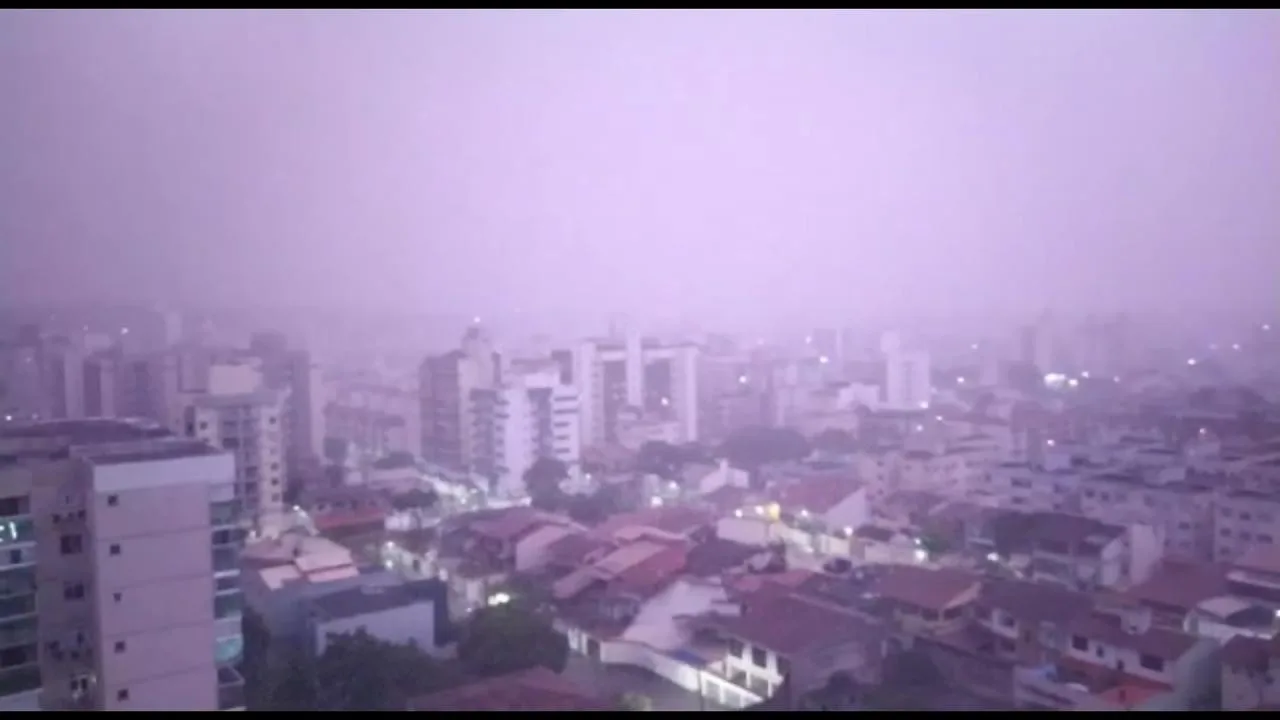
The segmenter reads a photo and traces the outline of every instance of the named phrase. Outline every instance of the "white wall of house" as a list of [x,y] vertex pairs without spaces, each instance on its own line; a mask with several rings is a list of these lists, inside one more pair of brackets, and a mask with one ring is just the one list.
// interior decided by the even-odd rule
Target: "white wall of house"
[[435,642],[436,632],[434,603],[425,601],[372,613],[326,621],[318,621],[314,623],[315,646],[317,655],[324,652],[330,634],[342,634],[364,629],[375,637],[393,643],[402,644],[413,641],[426,652],[436,651]]

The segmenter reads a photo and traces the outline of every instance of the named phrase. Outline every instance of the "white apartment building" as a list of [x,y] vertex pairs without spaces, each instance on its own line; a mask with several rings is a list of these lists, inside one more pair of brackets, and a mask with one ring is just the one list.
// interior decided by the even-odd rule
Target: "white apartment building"
[[472,472],[496,482],[500,493],[508,495],[523,495],[523,474],[540,456],[560,460],[576,474],[580,462],[581,446],[579,417],[580,405],[577,387],[562,382],[559,369],[552,364],[538,369],[511,372],[496,389],[473,391],[471,398],[474,408]]
[[1213,560],[1220,562],[1230,562],[1238,559],[1255,549],[1274,548],[1280,535],[1280,495],[1244,490],[1237,490],[1218,495],[1214,521]]
[[487,333],[479,325],[472,325],[464,335],[460,349],[441,355],[425,358],[419,369],[419,394],[421,405],[419,416],[421,438],[420,451],[423,458],[444,470],[465,471],[475,454],[472,444],[476,436],[474,413],[473,392],[493,389],[501,383],[502,373],[501,359]]
[[693,345],[668,345],[644,339],[638,334],[632,332],[622,341],[585,341],[573,350],[565,375],[578,388],[581,404],[580,418],[582,442],[587,445],[598,445],[616,441],[619,418],[625,408],[638,409],[644,416],[675,421],[679,425],[679,442],[692,442],[698,438],[698,385],[699,349]]
[[188,397],[184,417],[184,433],[231,453],[236,462],[236,496],[243,504],[246,516],[257,532],[270,535],[279,531],[284,514],[283,494],[285,490],[286,466],[284,447],[283,419],[286,411],[284,394],[270,389],[252,392],[199,395]]
[[1163,528],[1166,554],[1209,561],[1213,556],[1213,527],[1214,493],[1211,487],[1188,482],[1178,468],[1168,468],[1161,472],[1153,473],[1137,470],[1104,472],[1082,477],[1079,486],[1079,509],[1082,514],[1105,522],[1125,525],[1141,524]]
[[911,351],[898,348],[885,355],[886,371],[885,407],[896,410],[907,410],[927,408],[932,398],[931,368],[929,355],[922,351]]
[[0,504],[13,537],[0,572],[0,586],[7,590],[1,609],[21,612],[0,635],[7,661],[20,658],[28,664],[0,669],[4,683],[26,677],[40,688],[37,707],[46,710],[137,710],[196,711],[243,709],[243,683],[233,667],[242,652],[238,560],[243,541],[234,489],[233,458],[201,442],[174,437],[158,426],[118,420],[80,420],[0,428]]

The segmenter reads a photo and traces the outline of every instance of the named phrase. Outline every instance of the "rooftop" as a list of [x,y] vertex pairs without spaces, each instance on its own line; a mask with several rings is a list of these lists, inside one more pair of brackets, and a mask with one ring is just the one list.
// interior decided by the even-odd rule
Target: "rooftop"
[[1073,633],[1114,647],[1128,649],[1170,661],[1179,659],[1199,641],[1196,637],[1180,631],[1152,626],[1140,632],[1125,628],[1120,616],[1102,613],[1092,613],[1077,620],[1070,625]]
[[1089,596],[1051,585],[1001,578],[985,579],[978,601],[981,606],[1000,610],[1023,622],[1034,624],[1045,622],[1065,624],[1073,618],[1090,612],[1094,603]]
[[168,437],[172,435],[167,429],[145,420],[106,418],[101,419],[61,420],[24,424],[10,424],[0,425],[0,440],[14,440],[51,441],[66,445],[96,445]]
[[908,565],[897,565],[886,568],[876,583],[876,592],[887,599],[898,601],[917,607],[933,610],[942,610],[952,605],[964,594],[979,585],[979,579],[969,573],[952,568],[932,569]]
[[1138,602],[1183,611],[1189,611],[1205,600],[1221,595],[1227,591],[1227,569],[1220,565],[1180,559],[1165,558],[1147,580],[1132,587],[1125,593],[1125,597]]
[[685,573],[697,577],[707,577],[718,576],[724,572],[744,565],[747,560],[765,551],[761,548],[719,538],[713,538],[706,541],[698,543],[689,550],[685,566]]
[[77,448],[73,455],[81,457],[95,465],[102,466],[171,460],[219,455],[226,452],[199,440],[171,437],[161,437],[133,442],[107,445],[99,445]]
[[442,581],[432,579],[398,584],[380,584],[376,583],[339,591],[312,598],[311,605],[323,620],[335,620],[357,617],[429,601],[438,604],[445,602],[448,590]]
[[618,709],[596,698],[567,679],[544,667],[539,666],[510,674],[486,679],[419,698],[409,702],[409,711],[609,711]]
[[794,594],[763,593],[747,596],[740,615],[719,615],[708,618],[709,624],[738,639],[785,656],[792,656],[814,648],[858,640],[879,641],[880,629],[870,621],[852,613],[837,609],[831,605]]
[[861,486],[852,476],[826,474],[793,481],[779,488],[775,493],[776,501],[784,512],[793,513],[803,510],[815,514],[825,514],[855,493]]

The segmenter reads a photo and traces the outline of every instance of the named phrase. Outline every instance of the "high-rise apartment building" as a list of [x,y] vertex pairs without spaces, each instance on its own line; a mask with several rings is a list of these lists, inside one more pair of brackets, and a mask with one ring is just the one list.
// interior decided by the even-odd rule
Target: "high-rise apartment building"
[[0,693],[38,689],[39,707],[48,710],[194,710],[243,709],[243,685],[232,665],[239,660],[241,644],[238,563],[242,542],[233,457],[198,441],[175,437],[157,425],[118,420],[76,420],[0,427],[0,522],[5,528],[0,548]]
[[549,362],[540,367],[514,368],[504,376],[503,383],[495,388],[473,391],[472,396],[475,438],[473,442],[472,472],[490,480],[500,492],[518,495],[522,488],[523,474],[540,457],[559,459],[574,473],[578,471],[581,449],[579,434],[579,401],[577,388],[561,381],[559,370]]
[[474,404],[470,401],[474,390],[492,390],[502,382],[501,359],[485,331],[478,325],[474,325],[465,332],[461,348],[442,355],[426,358],[419,368],[419,393],[421,401],[421,455],[425,460],[447,470],[467,471],[474,456]]
[[284,496],[287,467],[283,427],[286,408],[284,394],[273,390],[258,390],[245,392],[194,395],[187,399],[184,434],[229,452],[235,460],[235,496],[242,504],[245,518],[257,533],[272,535],[279,531],[284,517]]
[[692,442],[698,438],[698,347],[691,344],[667,345],[631,333],[623,340],[586,341],[574,349],[568,367],[562,367],[562,374],[579,389],[581,436],[584,445],[597,445],[617,441],[620,418],[627,414],[672,421],[676,426],[674,435],[677,442]]
[[887,408],[897,410],[916,410],[928,407],[932,397],[932,380],[929,354],[925,352],[898,348],[886,354],[885,361],[886,374],[885,383],[885,404]]
[[250,341],[250,354],[259,360],[263,380],[266,387],[285,394],[285,412],[283,417],[287,462],[290,469],[299,469],[322,454],[325,434],[324,421],[325,401],[320,367],[312,361],[310,353],[305,350],[291,348],[281,333],[256,333]]

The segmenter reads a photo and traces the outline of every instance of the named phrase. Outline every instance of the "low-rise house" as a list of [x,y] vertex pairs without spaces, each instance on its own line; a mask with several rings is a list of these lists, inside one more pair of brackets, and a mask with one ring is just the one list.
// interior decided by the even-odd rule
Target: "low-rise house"
[[500,510],[483,511],[460,517],[441,525],[437,558],[437,576],[448,583],[459,612],[488,603],[492,590],[516,570],[518,548],[520,541],[548,525],[564,525],[568,520],[527,507],[518,506]]
[[1125,527],[1112,525],[1083,517],[1057,512],[1020,513],[990,509],[977,512],[966,523],[963,549],[973,554],[985,553],[992,558],[1025,557],[1032,579],[1086,592],[1102,589],[1121,589],[1146,580],[1156,568],[1163,555],[1163,542],[1157,528],[1141,525]]
[[980,579],[975,575],[952,568],[931,569],[908,565],[900,565],[887,568],[875,583],[874,592],[891,606],[891,613],[898,626],[907,632],[939,635],[957,631],[966,625],[970,608],[978,598],[981,587]]
[[1274,550],[1280,540],[1280,497],[1271,491],[1235,490],[1218,497],[1215,519],[1214,550],[1214,559],[1221,561],[1233,561],[1246,555],[1256,548],[1262,551]]
[[1055,663],[1019,669],[1015,675],[1015,691],[1018,704],[1025,707],[1065,710],[1188,710],[1210,694],[1219,680],[1219,646],[1216,641],[1152,625],[1150,610],[1131,605],[1107,611],[1100,610],[1075,620],[1070,626],[1070,640],[1065,652]]
[[773,491],[773,507],[781,523],[774,527],[775,537],[788,544],[822,555],[849,556],[849,538],[855,528],[862,526],[871,518],[866,489],[850,476],[840,473],[819,475],[787,482]]
[[850,542],[850,554],[852,558],[863,563],[880,564],[905,564],[925,561],[928,557],[927,551],[922,548],[914,537],[905,532],[882,525],[868,524],[855,529]]
[[1178,558],[1164,558],[1146,580],[1131,587],[1124,592],[1125,599],[1150,609],[1155,626],[1177,629],[1185,627],[1188,616],[1204,601],[1228,594],[1227,566]]
[[834,673],[843,672],[868,685],[878,681],[887,635],[885,629],[868,617],[777,585],[767,584],[720,611],[705,615],[696,622],[702,637],[723,645],[723,655],[707,665],[707,683],[723,704],[742,707],[754,704],[772,696],[786,683],[789,692],[798,696],[822,686]]
[[1094,602],[1089,596],[1059,587],[1012,579],[991,578],[984,581],[973,614],[977,627],[989,634],[990,644],[984,649],[996,656],[1027,665],[1038,665],[1050,661],[1065,652],[1070,638],[1069,629],[1076,620],[1092,612]]
[[443,582],[431,579],[404,583],[367,583],[360,586],[319,595],[307,599],[309,635],[313,652],[318,656],[324,652],[330,636],[363,630],[375,637],[394,644],[413,643],[427,653],[438,653],[445,640],[449,619],[447,588]]
[[1280,675],[1280,640],[1238,635],[1231,638],[1223,647],[1221,659],[1221,710],[1233,711],[1250,710],[1280,710],[1280,684],[1274,680]]
[[1256,547],[1236,561],[1226,576],[1228,590],[1230,594],[1262,604],[1280,611],[1280,548],[1266,547]]
[[1219,596],[1202,601],[1185,619],[1184,630],[1191,634],[1212,639],[1223,645],[1238,634],[1263,639],[1269,639],[1275,636],[1280,625],[1280,619],[1272,608],[1232,596]]

